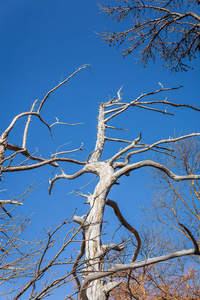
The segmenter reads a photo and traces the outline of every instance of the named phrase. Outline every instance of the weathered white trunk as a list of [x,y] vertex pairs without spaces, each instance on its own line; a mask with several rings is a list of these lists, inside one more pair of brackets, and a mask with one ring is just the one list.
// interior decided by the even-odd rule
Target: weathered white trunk
[[[86,268],[85,266],[86,275],[100,271],[104,271],[103,270],[104,265],[102,260],[103,254],[101,244],[101,236],[103,217],[106,201],[106,199],[112,184],[112,176],[114,172],[113,168],[107,163],[103,162],[99,162],[104,146],[105,142],[105,138],[106,124],[104,119],[105,115],[105,107],[103,103],[99,107],[98,126],[97,135],[97,139],[94,151],[87,167],[97,174],[100,179],[97,185],[93,194],[89,199],[90,205],[90,210],[86,221],[88,225],[85,230],[85,234],[86,242],[85,250]],[[84,298],[86,298],[82,300],[104,300],[108,299],[107,294],[103,291],[106,284],[105,279],[98,279],[100,280],[95,280],[86,288]]]
[[[102,254],[101,241],[101,236],[103,217],[106,200],[109,191],[112,184],[111,179],[112,175],[114,171],[113,168],[104,162],[93,163],[96,165],[97,170],[100,180],[95,189],[93,195],[89,198],[90,202],[90,211],[86,221],[88,225],[85,230],[86,246],[85,252],[86,266],[85,270],[87,274],[104,270],[103,269]],[[101,279],[93,281],[86,291],[86,299],[91,300],[103,300],[108,299],[104,291],[104,287],[106,283],[105,279]]]
[[97,138],[96,142],[95,149],[93,152],[92,156],[90,160],[90,162],[95,162],[100,160],[103,150],[105,142],[105,138],[106,124],[104,119],[105,115],[105,108],[103,102],[101,105],[100,103],[99,110],[98,122],[97,131]]

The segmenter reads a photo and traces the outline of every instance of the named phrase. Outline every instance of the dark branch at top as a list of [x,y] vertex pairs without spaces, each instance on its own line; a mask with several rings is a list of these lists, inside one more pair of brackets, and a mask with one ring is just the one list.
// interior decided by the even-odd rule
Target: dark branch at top
[[189,67],[189,61],[193,58],[200,54],[200,19],[198,6],[196,1],[178,1],[174,0],[168,1],[164,1],[160,0],[156,1],[147,0],[143,1],[132,0],[130,1],[120,1],[121,5],[112,6],[108,5],[100,5],[100,10],[108,15],[116,22],[129,21],[128,25],[129,29],[119,32],[111,32],[108,30],[99,36],[111,45],[120,45],[127,41],[130,46],[122,51],[124,57],[130,54],[135,50],[140,50],[141,58],[141,62],[145,67],[151,58],[154,62],[157,58],[161,58],[165,64],[165,67],[169,67],[175,71],[186,71]]

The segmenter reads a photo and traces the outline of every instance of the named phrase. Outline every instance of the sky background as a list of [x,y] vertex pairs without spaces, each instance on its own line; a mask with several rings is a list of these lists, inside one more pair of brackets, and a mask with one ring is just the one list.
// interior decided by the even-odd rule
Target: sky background
[[[4,131],[17,114],[29,110],[35,99],[41,100],[49,90],[58,84],[61,79],[65,79],[81,65],[91,64],[91,71],[87,69],[80,72],[51,96],[43,107],[42,118],[52,124],[57,116],[60,121],[72,123],[81,121],[85,124],[74,127],[58,126],[53,128],[54,142],[51,138],[47,129],[38,120],[33,118],[29,131],[27,147],[33,154],[37,149],[37,154],[47,158],[62,144],[61,150],[68,150],[80,147],[82,141],[86,150],[76,154],[73,158],[86,160],[87,156],[94,148],[95,143],[98,108],[98,102],[108,101],[109,97],[114,97],[119,89],[123,84],[122,99],[127,102],[135,99],[142,93],[158,89],[160,81],[165,88],[183,85],[182,89],[161,95],[160,99],[167,98],[177,103],[188,103],[199,107],[200,82],[199,73],[199,59],[191,62],[194,69],[183,73],[172,74],[169,69],[162,68],[162,62],[158,61],[154,65],[151,61],[144,69],[138,62],[139,54],[136,52],[121,60],[121,51],[124,46],[118,48],[110,47],[99,38],[97,34],[107,29],[117,31],[120,26],[100,13],[96,1],[87,0],[83,1],[51,0],[13,0],[0,0],[0,37],[1,41],[0,56],[0,81],[1,107],[0,130]],[[56,226],[73,213],[77,207],[76,215],[83,215],[89,208],[83,204],[84,200],[69,192],[86,184],[94,177],[88,175],[73,181],[60,181],[56,183],[51,196],[48,195],[48,179],[53,177],[51,168],[47,166],[42,169],[26,172],[5,174],[1,189],[7,189],[3,195],[4,199],[9,199],[22,193],[32,181],[35,186],[44,181],[41,187],[35,190],[18,211],[28,216],[32,215],[31,222],[27,232],[28,237],[44,236],[42,229],[49,229],[50,225]],[[163,138],[176,135],[199,130],[199,116],[197,112],[181,109],[172,111],[176,113],[175,117],[161,115],[144,110],[132,109],[111,122],[110,125],[128,128],[128,132],[119,132],[108,131],[107,136],[128,139],[134,139],[142,131],[142,142],[151,143]],[[131,176],[120,180],[120,185],[113,188],[109,198],[117,201],[124,215],[135,227],[139,226],[138,220],[142,217],[141,208],[150,201],[151,192],[145,183],[150,183],[149,174],[144,170],[138,170]],[[9,137],[11,143],[21,145],[25,120],[19,121]],[[119,150],[121,145],[108,142],[105,149],[104,159]],[[109,221],[113,230],[119,225],[110,209],[106,209],[105,219]],[[76,171],[77,167],[62,164],[66,173],[71,174]],[[94,183],[84,188],[83,192],[93,191]],[[121,28],[127,28],[128,24],[124,23]],[[50,299],[59,299],[52,296]]]

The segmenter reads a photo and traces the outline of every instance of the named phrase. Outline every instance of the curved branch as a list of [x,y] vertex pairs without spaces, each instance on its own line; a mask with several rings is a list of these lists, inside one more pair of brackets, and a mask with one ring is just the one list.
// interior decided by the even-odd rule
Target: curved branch
[[106,201],[106,205],[112,207],[115,213],[115,214],[122,225],[134,235],[137,241],[137,247],[132,259],[132,263],[133,262],[137,259],[141,245],[141,240],[138,231],[128,223],[121,213],[120,209],[119,209],[118,205],[115,201],[108,199]]
[[6,167],[2,169],[2,172],[9,172],[20,171],[24,171],[38,168],[45,165],[54,163],[55,162],[60,161],[64,161],[74,163],[80,165],[84,165],[87,163],[76,160],[68,158],[61,158],[55,157],[57,158],[47,159],[45,161],[45,158],[42,162],[35,164],[31,165],[17,166]]
[[121,284],[122,284],[122,281],[117,281],[115,282],[109,282],[104,286],[103,290],[105,294],[109,296],[109,293],[114,289]]
[[[132,258],[132,262],[136,261],[137,257],[138,256],[141,245],[141,240],[138,231],[129,224],[125,219],[121,213],[118,206],[116,202],[108,199],[107,200],[106,204],[112,207],[113,208],[116,215],[122,225],[131,232],[135,237],[137,241],[137,247],[135,253],[134,253]],[[129,284],[130,282],[130,278],[132,270],[130,268],[127,282],[127,286],[130,292],[131,292]]]
[[38,117],[48,128],[52,137],[53,137],[52,134],[50,126],[45,122],[39,114],[40,113],[33,112],[29,111],[31,112],[25,112],[20,114],[16,116],[15,117],[12,121],[9,126],[4,132],[2,135],[2,138],[5,139],[7,138],[10,132],[13,128],[16,123],[20,118],[29,115],[27,116],[33,115]]
[[64,174],[64,173],[60,175],[56,175],[52,180],[49,180],[50,185],[49,190],[49,194],[51,194],[52,189],[55,182],[56,181],[59,179],[66,179],[71,180],[77,178],[85,173],[88,173],[84,168],[80,170],[79,171],[72,175],[68,175]]
[[144,167],[152,167],[160,170],[166,174],[172,179],[175,181],[188,180],[200,180],[200,175],[179,175],[175,174],[166,167],[161,164],[158,163],[151,160],[145,160],[147,161],[143,161],[131,164],[121,168],[121,169],[114,173],[113,176],[112,180],[115,181],[125,174],[137,169]]
[[41,110],[48,97],[49,97],[51,93],[60,87],[60,86],[64,84],[68,81],[77,73],[81,70],[86,69],[84,68],[90,67],[89,65],[86,65],[79,67],[77,70],[66,79],[58,84],[58,85],[49,91],[41,102],[41,103],[38,109],[38,113],[40,113]]
[[[190,134],[182,136],[175,138],[164,139],[154,143],[150,145],[144,145],[144,147],[145,148],[134,151],[128,153],[126,157],[126,163],[128,163],[131,156],[132,155],[141,153],[145,152],[149,150],[155,150],[152,148],[157,148],[157,146],[162,144],[173,143],[179,141],[183,139],[185,139],[193,137],[200,136],[200,133],[193,133],[191,134]],[[169,149],[164,149],[167,150]]]
[[200,111],[200,109],[195,107],[196,106],[192,106],[187,104],[177,104],[166,100],[162,101],[158,101],[160,100],[156,101],[143,101],[139,103],[146,104],[151,104],[149,105],[156,104],[164,104],[169,105],[175,107],[179,107],[184,108],[182,107],[190,108],[197,111]]
[[83,148],[83,142],[80,147],[76,149],[64,151],[58,152],[57,151],[54,155],[53,153],[51,157],[53,158],[58,156],[57,155],[67,154],[75,152],[82,150],[85,150],[85,148]]
[[98,149],[97,149],[93,151],[88,154],[87,158],[86,163],[89,163],[89,160],[92,154],[98,151]]
[[194,250],[196,251],[193,253],[199,255],[200,254],[200,250],[197,242],[192,234],[188,228],[184,225],[180,223],[178,224],[186,231],[190,238],[194,246]]
[[[110,206],[114,209],[114,211],[121,224],[132,233],[135,237],[137,241],[137,247],[135,252],[133,255],[132,259],[131,263],[132,262],[136,261],[137,257],[138,256],[141,245],[141,240],[138,231],[129,224],[123,216],[120,211],[118,206],[116,202],[111,200],[107,199],[106,204]],[[129,270],[129,271],[127,283],[127,287],[130,293],[131,293],[130,284],[130,280],[132,269]]]
[[[162,88],[152,92],[147,92],[140,95],[137,99],[130,102],[131,107],[133,105],[141,99],[147,96],[154,95],[158,93],[167,91],[176,90],[183,87],[184,86],[179,86],[177,87],[167,88],[163,88],[162,86]],[[139,103],[146,104],[148,103],[142,102]]]

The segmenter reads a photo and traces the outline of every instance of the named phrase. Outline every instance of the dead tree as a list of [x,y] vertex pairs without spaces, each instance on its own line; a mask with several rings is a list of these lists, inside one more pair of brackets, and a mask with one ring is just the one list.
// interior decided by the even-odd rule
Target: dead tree
[[[123,103],[119,89],[117,99],[112,99],[99,105],[97,140],[94,151],[88,155],[85,166],[76,173],[72,175],[68,175],[63,172],[61,175],[56,175],[50,182],[50,193],[55,182],[59,179],[74,179],[86,173],[93,173],[99,177],[99,181],[92,195],[82,195],[87,201],[90,206],[87,216],[75,220],[82,224],[85,238],[84,243],[86,266],[85,265],[84,277],[80,285],[79,299],[97,299],[102,300],[107,299],[109,292],[121,283],[118,282],[107,282],[104,278],[120,271],[129,270],[156,263],[181,256],[200,253],[196,242],[194,249],[184,250],[157,257],[140,262],[135,262],[140,246],[141,241],[137,230],[133,229],[132,231],[136,238],[138,245],[132,259],[132,263],[123,265],[116,265],[107,270],[104,270],[102,260],[106,252],[110,250],[108,246],[102,245],[101,240],[101,233],[104,209],[106,204],[113,207],[115,213],[122,225],[127,226],[126,221],[120,217],[119,209],[116,203],[108,198],[111,187],[116,184],[118,179],[124,175],[128,176],[134,170],[145,167],[150,167],[158,169],[166,174],[167,176],[176,181],[193,179],[196,180],[200,179],[200,175],[177,175],[163,165],[151,160],[144,160],[133,163],[129,163],[132,156],[152,150],[164,152],[168,150],[163,145],[194,136],[199,136],[199,133],[190,134],[176,138],[164,139],[149,145],[141,142],[141,134],[132,141],[111,138],[106,136],[106,128],[119,129],[109,125],[108,122],[131,107],[140,107],[165,114],[172,114],[160,108],[151,107],[154,104],[162,104],[177,107],[192,107],[185,104],[177,104],[163,100],[144,100],[146,97],[173,89],[163,88],[159,90],[141,95],[136,99],[128,103]],[[117,152],[110,158],[104,161],[100,160],[105,144],[107,140],[115,142],[123,142],[128,145]],[[200,110],[193,107],[193,109]]]
[[[74,221],[80,224],[80,230],[82,230],[82,241],[81,250],[76,259],[72,271],[74,277],[77,283],[78,293],[79,300],[105,300],[109,298],[109,292],[121,283],[109,281],[110,276],[118,272],[126,270],[130,270],[157,263],[181,256],[199,254],[199,249],[195,239],[191,237],[194,247],[187,250],[176,251],[162,256],[136,262],[141,243],[141,241],[138,231],[129,224],[121,213],[117,203],[109,198],[109,193],[112,187],[118,183],[118,179],[125,175],[128,176],[135,170],[146,167],[158,169],[175,181],[188,180],[200,180],[200,175],[192,174],[180,175],[173,173],[170,169],[159,163],[153,160],[141,160],[137,161],[137,155],[145,153],[148,151],[158,151],[170,155],[170,152],[166,146],[167,144],[188,138],[200,135],[200,133],[194,133],[178,137],[165,139],[149,144],[142,142],[142,134],[132,140],[116,139],[106,136],[107,129],[120,130],[123,128],[117,128],[109,124],[111,120],[121,114],[136,107],[148,110],[152,113],[159,113],[167,115],[174,115],[166,110],[166,105],[171,108],[186,108],[195,110],[199,113],[200,109],[186,104],[178,104],[171,102],[166,99],[162,100],[153,100],[153,95],[160,94],[179,88],[162,88],[155,91],[142,94],[136,99],[126,103],[121,99],[121,88],[117,94],[117,98],[113,98],[108,101],[99,104],[99,109],[97,129],[97,136],[95,148],[87,157],[84,161],[59,156],[64,153],[55,153],[48,159],[32,156],[25,147],[26,142],[27,128],[29,125],[29,119],[25,129],[23,143],[22,147],[11,145],[7,140],[9,134],[18,119],[25,116],[35,116],[40,119],[51,132],[51,126],[46,123],[41,117],[40,112],[50,93],[69,80],[67,79],[50,91],[40,103],[37,112],[34,112],[34,108],[29,112],[18,115],[4,132],[1,138],[1,158],[3,162],[1,165],[1,173],[25,171],[41,167],[48,164],[58,168],[59,161],[65,162],[79,166],[78,171],[72,175],[68,174],[61,168],[61,174],[57,174],[50,182],[49,194],[51,192],[54,185],[59,179],[65,179],[72,180],[89,173],[94,174],[99,177],[99,181],[92,193],[88,195],[84,194],[79,194],[84,197],[89,205],[88,213],[83,217],[74,216]],[[106,205],[111,206],[122,225],[126,227],[135,237],[137,241],[137,245],[132,258],[132,262],[128,264],[116,264],[108,269],[104,263],[104,258],[113,249],[120,251],[123,249],[124,244],[116,245],[102,245],[101,239],[104,210]],[[106,141],[121,142],[127,146],[115,152],[113,156],[105,160],[101,159]],[[14,157],[19,154],[28,157],[27,164],[21,165],[12,165]],[[5,152],[9,148],[15,152],[5,159]],[[87,67],[85,66],[78,69],[70,78],[76,73]],[[72,151],[83,150],[82,144],[80,148]],[[131,160],[133,156],[136,162],[132,163]],[[82,271],[83,260],[85,265]],[[4,166],[5,161],[9,163]]]
[[[10,200],[1,199],[0,202],[1,206],[0,210],[0,287],[1,285],[0,297],[7,298],[12,292],[16,292],[17,289],[20,289],[20,287],[12,284],[22,277],[27,277],[31,275],[34,271],[35,263],[43,248],[44,242],[38,241],[37,239],[27,240],[24,239],[23,234],[27,227],[31,219],[18,214],[18,216],[15,211],[18,205],[22,205],[23,200],[29,195],[34,188],[30,185],[25,192],[21,195]],[[9,207],[8,211],[4,206],[9,204],[13,205]],[[9,290],[7,289],[10,284],[11,289]],[[3,196],[3,191],[2,190],[0,196]]]
[[[123,299],[124,300],[131,299],[144,300],[159,300],[163,299],[168,300],[187,300],[192,299],[197,300],[200,296],[200,271],[198,262],[199,260],[198,256],[193,256],[187,259],[187,257],[179,258],[177,264],[177,260],[172,260],[165,263],[146,266],[132,271],[130,283],[128,290],[127,280],[129,276],[129,272],[127,270],[113,275],[113,281],[121,280],[122,282],[119,287],[118,287],[111,292],[110,298],[113,300]],[[176,237],[175,242],[179,243],[177,245],[172,242],[173,236],[172,238],[173,233],[165,234],[164,226],[159,228],[157,223],[156,226],[144,222],[143,220],[140,232],[142,242],[142,246],[140,252],[140,257],[143,260],[150,258],[148,257],[160,256],[173,251],[176,251],[184,246],[184,241]],[[127,261],[127,256],[130,258],[134,248],[135,247],[131,240],[125,253],[120,252],[119,260],[123,262]],[[191,259],[196,257],[196,263]]]

